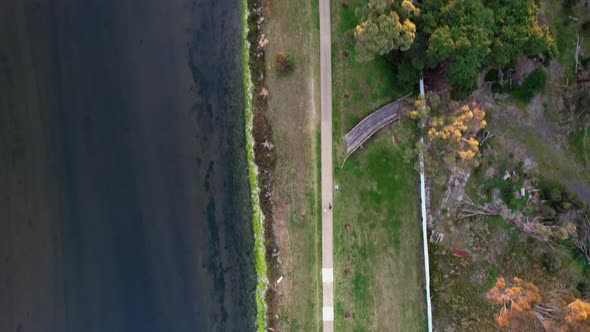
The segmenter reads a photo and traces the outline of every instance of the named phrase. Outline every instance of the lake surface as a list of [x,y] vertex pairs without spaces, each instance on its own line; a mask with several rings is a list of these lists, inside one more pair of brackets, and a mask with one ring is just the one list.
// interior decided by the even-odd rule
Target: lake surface
[[0,0],[0,331],[15,332],[247,331],[254,328],[256,283],[253,252],[253,239],[245,151],[241,45],[241,3],[237,0]]

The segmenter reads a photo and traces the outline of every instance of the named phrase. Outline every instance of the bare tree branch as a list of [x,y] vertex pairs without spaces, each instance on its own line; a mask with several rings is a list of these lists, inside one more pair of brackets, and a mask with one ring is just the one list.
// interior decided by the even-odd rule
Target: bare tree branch
[[587,259],[589,265],[590,263],[590,218],[586,215],[582,223],[579,227],[578,225],[577,236],[574,241],[576,246],[580,249]]
[[575,57],[575,72],[576,74],[579,70],[579,57],[583,50],[582,49],[582,43],[580,40],[579,34],[576,34],[577,39],[576,43],[575,52],[574,59]]
[[501,215],[501,208],[495,206],[491,206],[486,204],[482,205],[475,202],[468,196],[464,194],[463,201],[463,206],[458,216],[462,219],[477,216],[492,216]]
[[495,136],[495,135],[491,133],[488,131],[487,130],[484,134],[484,135],[480,141],[479,144],[481,146],[488,140]]

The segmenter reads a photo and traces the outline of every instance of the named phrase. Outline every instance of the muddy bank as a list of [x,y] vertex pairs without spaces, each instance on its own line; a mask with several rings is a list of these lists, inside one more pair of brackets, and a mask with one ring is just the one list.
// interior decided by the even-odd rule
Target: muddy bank
[[83,1],[3,1],[0,5],[0,168],[2,219],[0,223],[0,331],[180,331],[241,331],[254,328],[256,275],[254,269],[252,228],[244,134],[240,2],[231,0],[181,0],[136,2],[131,0]]

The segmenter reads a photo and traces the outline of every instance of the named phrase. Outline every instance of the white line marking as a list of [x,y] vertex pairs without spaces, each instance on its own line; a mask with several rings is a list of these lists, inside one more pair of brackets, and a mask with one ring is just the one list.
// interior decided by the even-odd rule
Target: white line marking
[[334,321],[334,308],[332,307],[323,307],[323,321]]
[[333,268],[322,268],[322,279],[323,283],[328,283],[333,282],[334,278],[333,275]]

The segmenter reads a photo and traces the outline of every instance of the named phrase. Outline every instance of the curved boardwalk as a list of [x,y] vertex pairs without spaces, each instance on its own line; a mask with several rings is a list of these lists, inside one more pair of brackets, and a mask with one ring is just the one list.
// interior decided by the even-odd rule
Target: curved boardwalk
[[409,95],[407,95],[387,105],[372,113],[359,122],[358,124],[345,135],[345,139],[347,148],[347,158],[358,149],[372,136],[379,130],[395,121],[399,120],[404,113],[403,102]]

